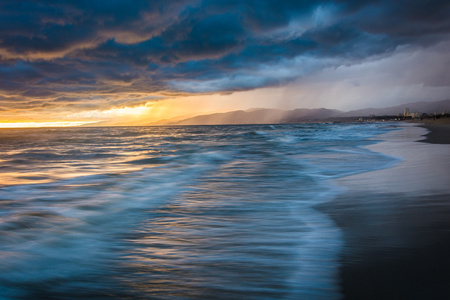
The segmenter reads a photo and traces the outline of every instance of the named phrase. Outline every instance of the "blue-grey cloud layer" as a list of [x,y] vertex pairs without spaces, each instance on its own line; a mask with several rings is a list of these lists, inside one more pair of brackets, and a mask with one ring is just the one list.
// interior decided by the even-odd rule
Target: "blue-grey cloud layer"
[[0,107],[37,108],[85,105],[107,102],[108,96],[117,93],[127,94],[151,92],[191,93],[202,92],[227,92],[280,84],[325,67],[360,62],[375,55],[388,55],[397,48],[404,45],[426,47],[448,39],[450,31],[450,2],[445,0],[391,1],[364,1],[232,0],[226,1],[206,0],[101,1],[97,0],[49,1],[14,1],[0,0]]

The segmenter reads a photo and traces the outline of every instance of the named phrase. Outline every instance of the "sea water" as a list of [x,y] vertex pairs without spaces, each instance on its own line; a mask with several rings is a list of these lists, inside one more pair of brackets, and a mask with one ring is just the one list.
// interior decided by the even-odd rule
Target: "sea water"
[[396,163],[398,159],[368,150],[364,146],[378,142],[375,136],[393,129],[395,125],[378,123],[358,124],[316,124],[219,126],[8,129],[0,129],[0,299],[336,299],[340,298],[339,277],[339,256],[343,243],[341,231],[328,216],[317,209],[318,205],[331,201],[341,190],[332,179],[386,167]]

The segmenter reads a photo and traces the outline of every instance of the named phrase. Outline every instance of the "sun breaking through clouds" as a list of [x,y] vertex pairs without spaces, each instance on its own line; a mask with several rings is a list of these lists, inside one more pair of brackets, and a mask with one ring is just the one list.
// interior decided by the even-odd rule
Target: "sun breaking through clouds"
[[[0,122],[53,120],[78,121],[105,120],[112,116],[119,118],[136,118],[143,122],[167,117],[198,112],[251,107],[312,107],[316,105],[338,108],[344,108],[384,105],[394,101],[443,100],[450,93],[450,81],[448,73],[450,65],[450,3],[444,0],[394,1],[353,1],[241,0],[218,1],[208,0],[98,1],[15,1],[1,0],[0,5]],[[152,105],[160,105],[159,114],[152,117]],[[385,90],[375,97],[384,85]]]

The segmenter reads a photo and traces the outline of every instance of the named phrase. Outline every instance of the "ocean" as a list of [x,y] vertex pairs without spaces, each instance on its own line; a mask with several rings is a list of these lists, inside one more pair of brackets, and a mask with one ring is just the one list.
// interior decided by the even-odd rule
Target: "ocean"
[[318,206],[331,201],[344,190],[334,180],[346,176],[391,167],[401,160],[363,147],[377,142],[377,135],[397,129],[394,123],[344,123],[338,124],[235,125],[225,126],[62,128],[18,129],[0,129],[0,299],[339,299],[341,295],[339,284],[339,258],[343,245],[342,231]]

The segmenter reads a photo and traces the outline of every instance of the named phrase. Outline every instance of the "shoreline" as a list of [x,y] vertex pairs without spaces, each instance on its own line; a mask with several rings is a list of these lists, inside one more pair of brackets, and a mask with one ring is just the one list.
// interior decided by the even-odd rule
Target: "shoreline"
[[425,124],[420,126],[425,128],[430,131],[425,135],[426,138],[420,142],[424,142],[436,144],[450,144],[450,124]]
[[450,144],[450,118],[442,118],[434,120],[429,119],[418,121],[414,120],[407,123],[415,124],[428,130],[429,132],[423,136],[426,137],[420,142],[425,142],[435,144]]
[[420,125],[405,123],[400,129],[375,137],[384,141],[367,147],[371,150],[395,157],[399,157],[403,160],[394,167],[341,178],[336,182],[347,190],[331,202],[319,208],[328,214],[342,231],[344,238],[344,246],[341,255],[340,280],[343,299],[450,299],[450,259],[448,255],[450,251],[450,146],[443,136],[450,133],[450,127],[446,125],[436,130],[428,125]]

